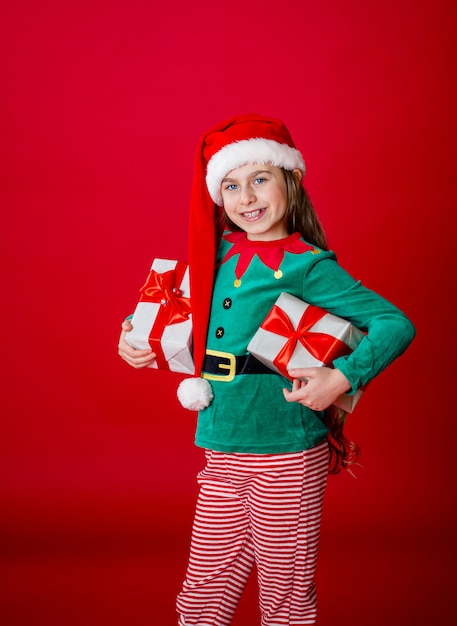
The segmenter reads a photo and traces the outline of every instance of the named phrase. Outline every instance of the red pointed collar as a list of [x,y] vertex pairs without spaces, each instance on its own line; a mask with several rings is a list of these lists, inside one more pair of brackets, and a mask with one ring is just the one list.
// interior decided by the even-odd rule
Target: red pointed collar
[[283,239],[271,241],[254,241],[248,240],[245,232],[230,232],[222,237],[227,241],[233,244],[223,259],[221,263],[225,263],[234,255],[239,254],[235,272],[237,279],[240,280],[255,255],[268,267],[274,271],[278,271],[286,251],[294,254],[298,254],[315,249],[301,240],[299,233],[295,233]]

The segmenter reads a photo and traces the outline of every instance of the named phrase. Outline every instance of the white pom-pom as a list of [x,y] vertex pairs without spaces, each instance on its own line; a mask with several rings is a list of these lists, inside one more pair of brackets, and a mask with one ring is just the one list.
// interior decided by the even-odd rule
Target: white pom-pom
[[178,399],[184,408],[195,411],[199,411],[209,406],[214,397],[212,388],[208,380],[204,378],[198,378],[187,378],[182,381],[178,387],[177,392]]

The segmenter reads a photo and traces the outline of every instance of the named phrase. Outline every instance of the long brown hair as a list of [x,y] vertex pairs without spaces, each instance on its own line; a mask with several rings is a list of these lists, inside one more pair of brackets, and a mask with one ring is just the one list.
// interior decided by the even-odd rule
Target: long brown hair
[[328,247],[324,230],[313,207],[311,200],[299,177],[294,172],[282,169],[287,188],[287,209],[286,216],[287,226],[289,234],[299,232],[306,241],[313,244],[324,250],[328,250]]
[[[300,178],[294,172],[281,168],[286,182],[287,192],[287,210],[286,214],[287,228],[289,235],[297,231],[308,242],[324,250],[329,250],[324,230],[313,207],[309,194],[304,187]],[[329,430],[327,437],[330,455],[329,473],[336,474],[357,462],[360,450],[358,445],[346,437],[344,433],[344,428],[348,413],[332,405],[324,411],[324,422]],[[219,232],[222,232],[224,226],[228,225],[230,229],[238,231],[242,230],[230,220],[222,209],[219,214],[218,227]]]

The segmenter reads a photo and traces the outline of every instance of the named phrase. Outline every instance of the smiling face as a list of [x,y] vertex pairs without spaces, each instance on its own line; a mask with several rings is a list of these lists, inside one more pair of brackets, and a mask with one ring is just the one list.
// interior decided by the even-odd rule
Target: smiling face
[[236,225],[247,233],[247,239],[269,241],[280,239],[288,236],[286,221],[287,203],[287,186],[282,170],[269,164],[247,164],[229,172],[221,184],[221,194],[225,211],[229,219]]

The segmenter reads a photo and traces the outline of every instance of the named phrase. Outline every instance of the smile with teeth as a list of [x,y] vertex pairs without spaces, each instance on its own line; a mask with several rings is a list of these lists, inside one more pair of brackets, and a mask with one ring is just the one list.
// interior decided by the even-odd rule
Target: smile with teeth
[[245,212],[241,214],[244,219],[251,220],[255,220],[264,213],[266,209],[262,208],[263,209],[257,209],[249,212]]

